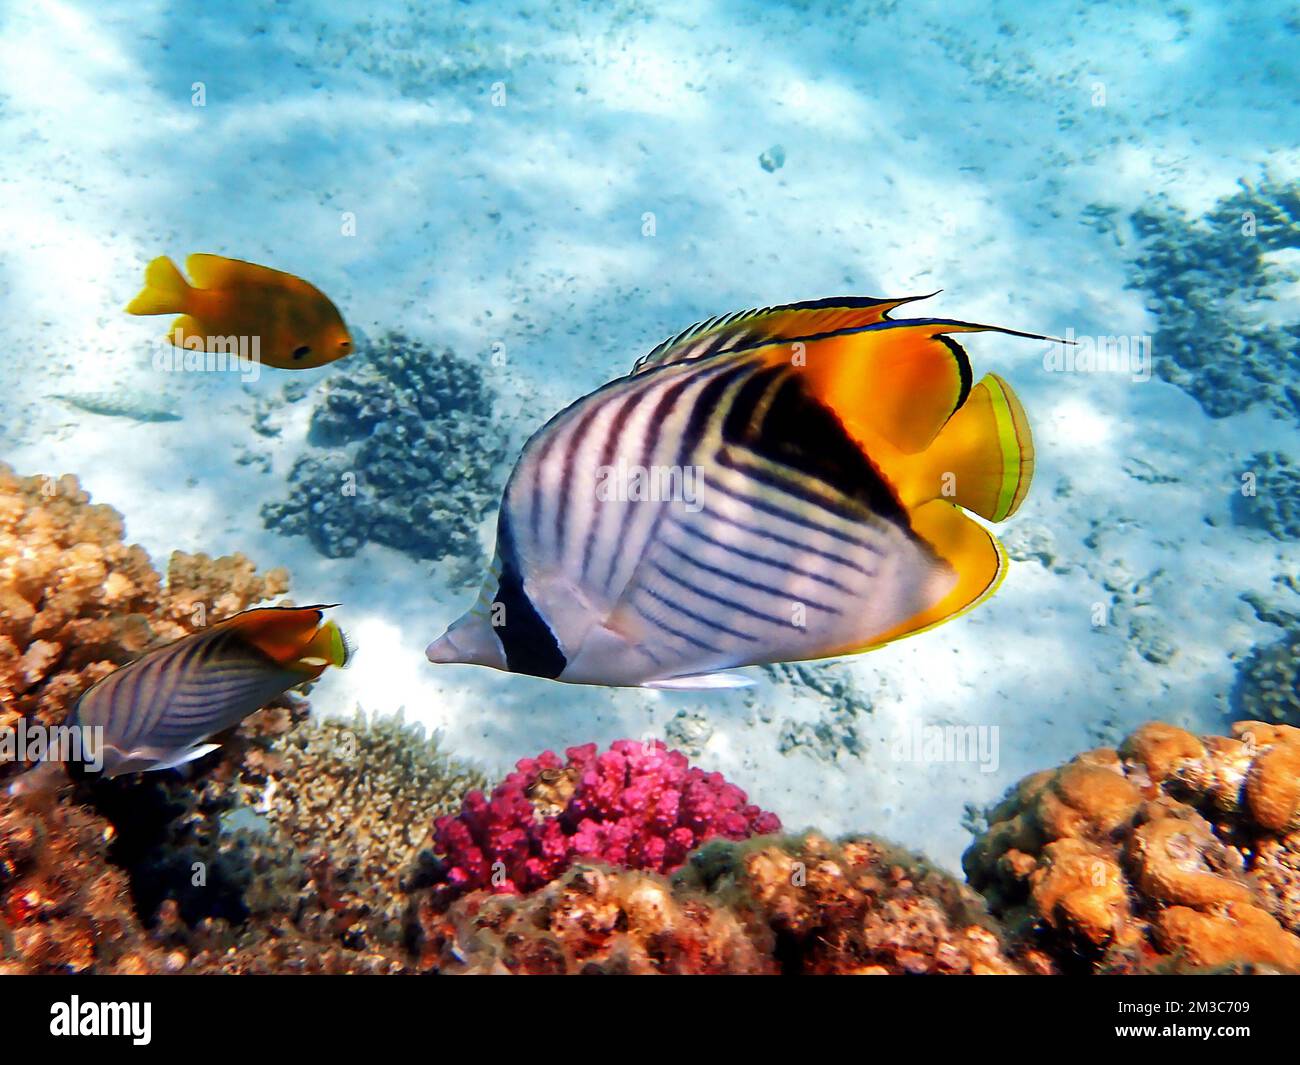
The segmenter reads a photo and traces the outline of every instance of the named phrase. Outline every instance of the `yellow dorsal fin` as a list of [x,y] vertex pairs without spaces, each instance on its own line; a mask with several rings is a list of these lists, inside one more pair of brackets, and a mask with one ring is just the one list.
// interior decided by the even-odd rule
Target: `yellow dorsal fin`
[[235,285],[267,280],[275,276],[279,276],[281,272],[249,262],[206,253],[194,253],[186,258],[186,269],[196,286],[208,289],[222,289]]
[[862,645],[835,651],[836,655],[865,651],[933,627],[967,612],[992,595],[1005,575],[1007,560],[1002,546],[991,533],[953,504],[941,499],[935,499],[917,508],[911,515],[913,531],[953,568],[957,576],[956,584],[938,603]]
[[864,447],[871,448],[880,441],[906,456],[925,450],[958,407],[966,400],[972,379],[969,360],[962,346],[944,334],[955,332],[993,331],[1036,339],[1051,339],[993,326],[938,319],[890,321],[856,331],[794,342],[776,355],[800,364],[811,393],[836,412],[845,426]]
[[675,362],[761,346],[776,341],[791,341],[860,328],[888,320],[888,312],[904,304],[927,298],[931,295],[886,299],[867,297],[836,297],[731,313],[703,321],[664,341],[635,363],[633,373]]
[[220,625],[238,631],[242,637],[280,665],[290,667],[301,657],[316,638],[323,611],[318,607],[291,608],[287,607],[272,607],[249,610],[222,621]]
[[149,262],[145,272],[145,284],[142,290],[125,308],[126,312],[135,315],[149,315],[175,313],[187,311],[191,289],[173,262],[166,256],[160,256]]

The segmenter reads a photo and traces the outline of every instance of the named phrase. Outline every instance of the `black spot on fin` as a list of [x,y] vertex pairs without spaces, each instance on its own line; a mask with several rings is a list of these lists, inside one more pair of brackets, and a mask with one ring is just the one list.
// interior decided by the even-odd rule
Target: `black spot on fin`
[[813,479],[851,499],[878,516],[910,529],[908,516],[892,487],[850,436],[835,412],[807,393],[799,376],[784,365],[758,371],[738,392],[721,428],[724,440],[747,449],[765,459]]

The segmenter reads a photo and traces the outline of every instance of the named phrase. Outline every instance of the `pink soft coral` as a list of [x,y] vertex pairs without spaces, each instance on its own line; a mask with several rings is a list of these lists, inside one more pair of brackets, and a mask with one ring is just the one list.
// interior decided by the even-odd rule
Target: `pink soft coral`
[[490,800],[477,790],[466,795],[460,814],[436,820],[435,845],[442,856],[441,879],[451,894],[483,887],[501,893],[527,893],[553,881],[577,859],[601,861],[618,867],[667,873],[681,866],[689,852],[712,837],[740,840],[781,830],[779,818],[748,803],[745,793],[720,775],[689,766],[686,757],[656,741],[619,740],[599,756],[595,743],[567,749],[565,762],[551,751],[518,762],[515,770],[493,792]]

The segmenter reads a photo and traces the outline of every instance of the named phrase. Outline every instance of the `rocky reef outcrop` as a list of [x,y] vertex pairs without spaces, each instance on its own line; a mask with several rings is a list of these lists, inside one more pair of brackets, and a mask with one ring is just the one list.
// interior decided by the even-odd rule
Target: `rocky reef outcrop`
[[1300,319],[1259,315],[1258,310],[1272,300],[1271,287],[1282,275],[1269,259],[1272,253],[1300,248],[1300,185],[1267,180],[1254,185],[1243,182],[1239,191],[1222,199],[1196,220],[1161,199],[1137,210],[1130,219],[1142,243],[1133,265],[1131,284],[1149,293],[1148,306],[1156,315],[1157,331],[1152,341],[1155,373],[1193,394],[1210,416],[1223,417],[1262,402],[1290,418],[1300,418]]
[[1030,941],[1071,969],[1098,972],[1264,968],[1293,972],[1300,968],[1300,728],[1240,721],[1230,737],[1198,737],[1168,724],[1150,723],[1129,736],[1119,748],[1084,752],[1066,765],[1026,777],[988,816],[989,826],[962,858],[969,884],[982,893],[1013,936]]
[[350,557],[368,542],[382,543],[420,559],[455,558],[480,562],[479,526],[499,500],[509,442],[501,423],[494,418],[495,395],[478,365],[447,350],[438,352],[399,333],[387,333],[344,362],[326,384],[311,416],[308,449],[296,460],[288,479],[289,494],[283,501],[266,504],[261,511],[265,526],[290,535],[304,535],[326,557]]

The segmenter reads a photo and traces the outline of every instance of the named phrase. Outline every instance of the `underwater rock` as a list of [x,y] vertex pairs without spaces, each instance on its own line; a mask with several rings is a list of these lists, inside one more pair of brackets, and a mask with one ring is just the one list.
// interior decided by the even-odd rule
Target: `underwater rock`
[[1300,619],[1289,625],[1280,639],[1270,644],[1256,646],[1249,657],[1239,667],[1233,694],[1234,707],[1249,717],[1268,722],[1277,722],[1300,727]]
[[1002,538],[1003,545],[1010,557],[1017,561],[1035,561],[1055,573],[1062,574],[1070,571],[1072,563],[1061,555],[1053,532],[1049,527],[1024,521],[1019,521],[1010,527]]
[[326,557],[350,557],[368,542],[382,543],[420,559],[438,560],[449,556],[477,560],[481,555],[478,527],[499,500],[508,441],[501,425],[493,417],[495,398],[479,367],[447,350],[438,353],[398,333],[389,333],[343,363],[325,385],[312,415],[308,440],[313,447],[297,459],[289,475],[290,497],[262,507],[263,524],[287,535],[305,535]]
[[962,857],[969,883],[985,896],[994,915],[1004,919],[1013,935],[1035,942],[1064,968],[1095,972],[1181,971],[1215,969],[1300,971],[1300,765],[1300,729],[1243,721],[1233,726],[1234,737],[1196,737],[1171,725],[1153,722],[1139,728],[1116,750],[1103,748],[1083,753],[1064,766],[1025,777],[988,815],[988,827]]
[[698,758],[714,732],[707,715],[700,712],[690,712],[681,708],[666,725],[664,731],[665,737],[674,749],[680,750],[692,758]]
[[801,722],[787,717],[782,723],[778,745],[781,754],[801,751],[827,763],[837,763],[842,755],[861,758],[867,746],[859,732],[859,718],[873,712],[870,699],[862,695],[850,677],[842,671],[829,666],[805,663],[779,663],[762,667],[775,680],[807,688],[818,694],[825,709],[815,722]]
[[[0,462],[0,726],[13,725],[21,716],[46,725],[58,723],[86,688],[137,656],[287,590],[287,574],[278,569],[259,576],[253,563],[238,554],[218,559],[176,552],[170,558],[166,586],[141,547],[124,543],[122,517],[109,506],[92,504],[74,476],[20,478]],[[0,763],[0,780],[18,767]]]
[[1234,520],[1240,525],[1263,529],[1276,539],[1285,541],[1300,539],[1300,469],[1280,452],[1262,452],[1252,455],[1246,464],[1245,472],[1253,475],[1253,493],[1238,492],[1233,495],[1231,507]]
[[787,718],[782,723],[778,743],[779,753],[786,755],[800,750],[823,762],[837,763],[842,755],[859,758],[865,753],[866,745],[858,730],[855,709],[846,705],[827,708],[815,722],[800,722]]
[[854,836],[834,844],[813,831],[803,836],[735,842],[713,841],[695,853],[673,880],[676,887],[703,892],[716,905],[724,905],[740,919],[754,940],[785,974],[974,974],[1051,973],[1054,965],[1045,954],[1009,944],[975,892],[919,856],[872,837]]
[[524,897],[477,891],[458,899],[444,914],[425,904],[417,919],[420,967],[448,973],[585,974],[1004,974],[1053,971],[1049,959],[1033,951],[1014,956],[976,894],[916,856],[863,836],[834,844],[813,833],[801,837],[710,842],[691,856],[689,864],[669,880],[657,874],[578,863],[560,878]]
[[483,888],[502,893],[526,893],[550,883],[576,861],[595,860],[626,868],[666,873],[680,866],[692,849],[716,835],[736,840],[780,830],[779,818],[748,803],[745,793],[719,775],[688,766],[686,757],[657,741],[620,740],[598,755],[595,743],[567,749],[564,760],[550,751],[522,760],[488,798],[479,790],[468,792],[458,815],[438,819],[434,828],[437,860],[428,881],[437,896],[448,900],[463,892]]
[[1167,664],[1177,653],[1177,648],[1164,636],[1165,628],[1158,615],[1149,611],[1134,611],[1129,622],[1129,638],[1138,654],[1152,664]]
[[777,971],[775,962],[758,948],[732,913],[697,894],[674,889],[663,877],[648,873],[578,864],[559,879],[526,896],[501,895],[479,890],[458,901],[444,914],[425,907],[419,917],[420,967],[451,975],[497,974],[536,975],[620,974],[641,975],[773,974]]
[[783,167],[786,157],[783,147],[778,144],[771,147],[760,154],[759,160],[761,168],[770,173]]
[[1276,272],[1266,258],[1267,253],[1300,248],[1300,184],[1266,181],[1255,187],[1243,182],[1241,191],[1222,199],[1201,218],[1193,220],[1161,199],[1133,213],[1131,221],[1143,244],[1133,264],[1131,285],[1149,292],[1148,306],[1157,316],[1158,326],[1152,345],[1155,373],[1192,394],[1211,417],[1225,417],[1263,401],[1290,418],[1300,417],[1300,319],[1279,325],[1262,322],[1248,312],[1250,301],[1267,301]]

